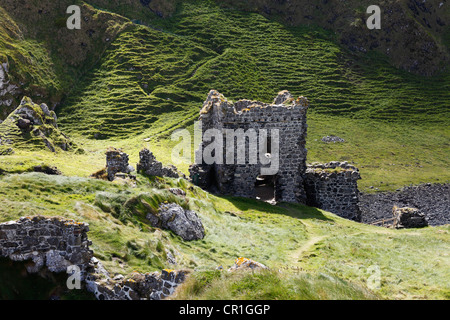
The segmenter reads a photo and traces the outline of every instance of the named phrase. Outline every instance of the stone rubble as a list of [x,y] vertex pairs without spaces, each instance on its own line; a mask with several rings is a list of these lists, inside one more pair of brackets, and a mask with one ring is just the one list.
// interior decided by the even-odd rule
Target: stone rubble
[[399,229],[404,228],[420,228],[428,226],[428,223],[425,214],[419,210],[415,208],[410,208],[406,207],[402,208],[394,207],[393,209],[393,213],[395,220],[393,224],[395,228]]

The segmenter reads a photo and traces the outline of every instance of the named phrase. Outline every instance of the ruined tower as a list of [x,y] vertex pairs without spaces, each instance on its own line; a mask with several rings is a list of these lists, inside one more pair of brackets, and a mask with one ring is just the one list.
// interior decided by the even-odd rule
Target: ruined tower
[[[190,167],[190,172],[193,182],[204,188],[216,189],[219,193],[245,197],[267,199],[272,197],[276,201],[306,203],[306,196],[303,179],[305,175],[307,151],[305,147],[307,126],[306,121],[306,115],[309,104],[305,97],[300,97],[296,99],[287,91],[281,91],[271,104],[248,100],[241,100],[234,103],[229,101],[221,94],[215,90],[211,90],[200,112],[199,122],[203,138],[196,153],[196,164]],[[214,163],[204,157],[208,155],[215,159]],[[211,152],[211,145],[214,141],[215,149]]]

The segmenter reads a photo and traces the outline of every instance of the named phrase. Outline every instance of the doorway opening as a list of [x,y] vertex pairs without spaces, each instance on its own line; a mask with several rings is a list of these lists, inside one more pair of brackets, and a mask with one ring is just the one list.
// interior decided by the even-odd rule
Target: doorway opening
[[276,176],[272,175],[271,176],[265,175],[261,175],[256,178],[255,187],[255,191],[257,201],[258,200],[267,202],[272,204],[276,204],[275,197],[275,184]]

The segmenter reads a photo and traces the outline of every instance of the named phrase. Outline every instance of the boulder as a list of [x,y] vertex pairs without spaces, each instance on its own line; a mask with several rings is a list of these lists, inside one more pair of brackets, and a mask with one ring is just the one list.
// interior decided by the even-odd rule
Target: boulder
[[30,128],[32,124],[30,120],[29,119],[25,119],[19,118],[17,122],[17,126],[22,130],[29,131]]
[[395,218],[394,226],[398,229],[401,228],[420,228],[428,226],[428,222],[424,213],[419,210],[420,209],[406,207],[398,208],[394,207],[393,213]]
[[147,218],[152,226],[165,229],[169,229],[179,236],[184,240],[189,241],[194,240],[203,239],[205,235],[205,231],[201,221],[197,214],[193,211],[183,209],[180,205],[173,203],[168,204],[161,204],[156,214],[152,213],[148,213],[146,218]]
[[228,271],[230,272],[238,270],[266,270],[270,269],[266,266],[260,263],[250,259],[241,257],[237,259],[236,259],[234,264]]

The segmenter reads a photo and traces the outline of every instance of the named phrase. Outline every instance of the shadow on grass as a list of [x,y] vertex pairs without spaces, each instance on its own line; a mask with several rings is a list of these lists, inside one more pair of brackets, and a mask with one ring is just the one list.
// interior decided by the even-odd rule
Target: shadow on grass
[[325,221],[333,221],[333,220],[325,216],[319,209],[300,204],[296,204],[281,202],[277,203],[277,205],[272,205],[266,202],[253,199],[239,197],[225,196],[215,195],[225,201],[227,201],[240,210],[245,213],[247,213],[253,210],[274,214],[286,215],[287,216],[298,219],[317,219]]

